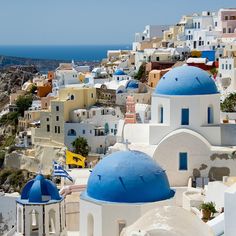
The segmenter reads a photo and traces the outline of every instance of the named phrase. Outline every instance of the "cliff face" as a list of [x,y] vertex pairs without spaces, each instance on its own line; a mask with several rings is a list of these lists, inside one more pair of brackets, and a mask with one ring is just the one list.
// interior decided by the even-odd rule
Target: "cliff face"
[[35,66],[11,66],[13,67],[3,68],[5,69],[0,69],[0,111],[2,110],[5,105],[9,102],[9,98],[10,94],[15,92],[20,89],[23,84],[27,81],[34,78],[32,77],[38,72]]

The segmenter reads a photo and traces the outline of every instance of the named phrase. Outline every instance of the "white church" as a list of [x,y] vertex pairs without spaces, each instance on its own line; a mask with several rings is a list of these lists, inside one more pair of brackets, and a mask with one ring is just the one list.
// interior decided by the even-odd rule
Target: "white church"
[[236,168],[234,154],[234,146],[236,146],[236,124],[222,124],[220,118],[220,95],[212,78],[208,73],[196,67],[188,66],[181,66],[173,69],[164,75],[159,82],[152,96],[151,115],[151,119],[148,123],[124,124],[119,126],[118,134],[119,140],[114,146],[110,148],[111,152],[124,149],[124,141],[128,139],[130,149],[142,151],[154,158],[163,168],[167,173],[171,186],[186,186],[190,177],[204,177],[214,180],[222,179],[224,175],[236,175]]

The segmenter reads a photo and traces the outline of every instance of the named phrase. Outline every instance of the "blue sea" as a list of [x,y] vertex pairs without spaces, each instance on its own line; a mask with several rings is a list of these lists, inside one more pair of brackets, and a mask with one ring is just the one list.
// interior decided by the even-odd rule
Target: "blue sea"
[[116,50],[120,49],[124,50],[127,49],[131,49],[131,45],[89,45],[67,46],[0,46],[0,55],[17,57],[37,59],[61,60],[65,60],[86,61],[99,61],[106,57],[108,50]]

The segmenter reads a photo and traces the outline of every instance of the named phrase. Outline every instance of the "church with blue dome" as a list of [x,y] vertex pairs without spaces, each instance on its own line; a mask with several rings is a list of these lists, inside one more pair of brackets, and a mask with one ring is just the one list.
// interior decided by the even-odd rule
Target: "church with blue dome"
[[[221,119],[220,102],[220,94],[213,78],[208,72],[196,67],[184,65],[172,69],[161,78],[152,94],[150,110],[151,110],[151,119],[142,123],[129,123],[119,126],[118,135],[118,142],[109,150],[114,151],[123,150],[124,140],[128,140],[132,145],[133,149],[141,151],[149,155],[164,168],[168,177],[171,186],[186,186],[191,178],[197,182],[197,178],[211,180],[217,179],[221,180],[224,175],[227,176],[232,173],[236,175],[236,170],[235,165],[230,158],[226,160],[211,157],[221,155],[222,152],[231,153],[230,146],[236,146],[236,126],[232,124],[224,124]],[[220,169],[219,166],[224,166],[225,170]],[[130,87],[135,87],[137,84],[131,84]]]
[[152,158],[143,152],[127,150],[125,151],[120,151],[110,154],[98,163],[92,171],[88,180],[86,191],[81,194],[81,213],[80,218],[82,227],[80,231],[82,235],[100,235],[107,236],[116,235],[113,230],[117,227],[123,227],[130,224],[139,218],[145,212],[149,209],[164,204],[170,204],[174,201],[175,191],[170,188],[169,182],[165,170],[160,167]]
[[56,186],[52,181],[45,178],[42,174],[38,174],[35,178],[29,181],[23,188],[20,197],[16,200],[17,204],[17,212],[16,235],[35,235],[39,236],[48,235],[55,235],[62,236],[66,235],[65,209],[65,205],[64,198],[60,195],[58,190]]

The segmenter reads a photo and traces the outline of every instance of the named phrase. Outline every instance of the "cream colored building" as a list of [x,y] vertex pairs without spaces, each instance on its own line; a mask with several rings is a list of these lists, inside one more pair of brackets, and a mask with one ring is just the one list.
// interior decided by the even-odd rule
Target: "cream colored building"
[[87,87],[67,87],[59,90],[59,94],[57,99],[51,101],[50,109],[46,110],[42,110],[40,113],[40,128],[35,130],[35,142],[39,142],[43,140],[49,140],[63,144],[64,144],[64,126],[66,122],[70,122],[69,116],[70,112],[76,109],[88,108],[96,103],[96,89]]

